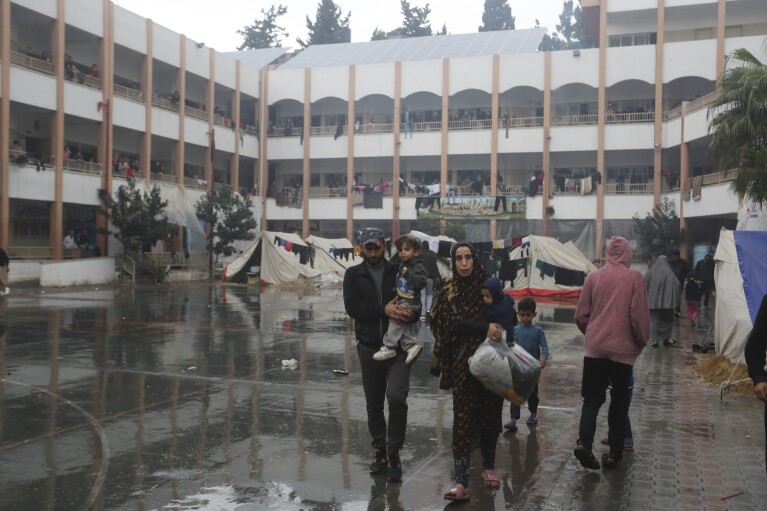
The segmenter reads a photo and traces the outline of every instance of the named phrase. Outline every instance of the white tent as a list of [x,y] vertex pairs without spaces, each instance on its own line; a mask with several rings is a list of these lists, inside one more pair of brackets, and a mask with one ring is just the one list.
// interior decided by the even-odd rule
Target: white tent
[[582,281],[589,272],[596,270],[595,266],[582,254],[571,241],[564,244],[553,238],[531,235],[523,239],[523,244],[510,252],[510,260],[527,260],[517,270],[511,294],[518,298],[527,296],[572,297],[579,296],[582,288]]
[[753,322],[763,297],[767,290],[767,261],[764,256],[767,251],[767,231],[731,231],[723,229],[720,234],[719,242],[714,257],[716,264],[715,268],[716,302],[714,331],[717,355],[722,355],[735,362],[739,362],[743,356],[746,342],[753,327]]
[[333,239],[328,239],[310,235],[305,241],[314,249],[313,255],[316,268],[318,262],[329,267],[333,267],[340,266],[337,270],[343,272],[350,267],[359,264],[364,260],[360,257],[354,255],[353,246],[350,241],[345,238]]

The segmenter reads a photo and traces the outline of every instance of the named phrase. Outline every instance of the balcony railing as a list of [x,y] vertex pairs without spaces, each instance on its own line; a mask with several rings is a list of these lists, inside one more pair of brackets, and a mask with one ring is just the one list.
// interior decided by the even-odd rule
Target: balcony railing
[[435,122],[418,122],[412,124],[412,128],[414,132],[436,131],[440,131],[442,124],[439,120]]
[[[520,118],[511,118],[511,127],[534,127],[543,126],[544,122],[544,117],[522,117]],[[504,128],[501,121],[501,128]]]
[[605,184],[604,193],[608,195],[629,194],[653,194],[653,182],[643,183],[625,183],[609,182]]
[[[11,246],[8,251],[9,258],[14,259],[52,259],[52,247],[19,247]],[[81,253],[79,248],[62,248],[62,259],[72,259],[81,257]]]
[[102,81],[100,78],[91,76],[83,73],[80,71],[73,76],[73,77],[68,79],[68,81],[79,83],[88,87],[100,90],[102,89]]
[[54,75],[55,73],[55,66],[50,62],[32,57],[13,51],[11,51],[11,63],[23,67],[47,74]]
[[302,132],[302,127],[294,127],[289,131],[285,128],[274,128],[269,132],[268,137],[280,137],[297,136],[301,136]]
[[159,265],[164,266],[168,266],[185,267],[190,265],[183,252],[169,253],[171,252],[145,252],[144,256]]
[[723,171],[715,173],[703,175],[702,185],[708,185],[719,184],[732,181],[736,179],[738,173],[738,169],[731,169],[729,170]]
[[157,107],[176,112],[178,112],[179,108],[178,103],[174,103],[167,99],[155,96],[152,96],[152,104]]
[[204,111],[187,105],[185,108],[185,115],[207,122],[208,120],[208,114]]
[[139,102],[144,103],[144,94],[139,90],[134,89],[115,83],[114,86],[114,94],[123,97]]
[[588,114],[586,115],[576,115],[554,116],[552,119],[552,125],[562,126],[567,125],[592,125],[598,123],[598,115],[594,114]]
[[449,121],[448,126],[448,130],[457,130],[480,129],[490,129],[492,126],[492,119],[482,119],[480,120],[469,120]]
[[99,175],[101,174],[101,164],[97,163],[89,162],[78,160],[65,159],[63,165],[63,169],[78,172]]
[[654,122],[654,112],[643,112],[639,113],[628,113],[606,114],[606,123],[610,124],[615,123],[625,123],[648,122]]
[[[686,111],[688,114],[699,109],[707,107],[719,98],[719,91],[715,89],[715,91],[695,99],[688,103]],[[663,113],[663,120],[670,120],[681,116],[682,112],[682,106],[680,105]]]
[[207,189],[207,182],[202,179],[198,179],[189,177],[184,177],[184,183],[185,187],[199,189]]

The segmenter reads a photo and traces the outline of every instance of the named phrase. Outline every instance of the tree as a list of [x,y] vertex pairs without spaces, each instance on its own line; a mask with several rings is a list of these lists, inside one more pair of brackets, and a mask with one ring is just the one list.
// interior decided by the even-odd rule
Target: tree
[[229,256],[234,252],[233,242],[240,240],[252,240],[255,236],[256,221],[251,210],[253,205],[250,198],[240,196],[228,188],[224,187],[213,191],[199,199],[195,206],[197,215],[206,223],[206,249],[209,255],[209,273],[213,272],[214,254],[216,263],[220,255]]
[[350,42],[352,37],[349,28],[350,11],[343,19],[340,7],[336,5],[333,0],[320,0],[317,7],[316,20],[313,24],[308,15],[306,18],[306,24],[308,31],[308,38],[306,42],[297,37],[297,41],[303,49],[310,45],[317,44],[328,44]]
[[512,15],[508,0],[485,0],[484,5],[484,11],[482,17],[483,24],[477,29],[480,32],[506,30],[515,30],[515,19]]
[[647,261],[659,255],[668,254],[678,247],[683,237],[680,227],[679,219],[675,211],[675,202],[667,197],[642,219],[635,213],[633,229],[638,236],[638,244],[643,260]]
[[719,97],[709,106],[708,115],[710,120],[708,128],[712,136],[709,148],[715,155],[721,169],[739,169],[737,176],[731,186],[736,193],[759,205],[767,204],[767,66],[747,50],[741,48],[733,51],[731,55],[735,65],[727,69],[718,84]]
[[403,23],[401,31],[401,36],[406,38],[424,36],[431,36],[433,34],[429,18],[431,11],[428,3],[423,7],[411,7],[409,0],[400,0],[401,4],[401,9],[403,16]]
[[371,40],[372,41],[380,40],[384,40],[388,39],[387,33],[385,31],[381,30],[377,27],[376,27],[372,35]]
[[125,253],[135,254],[143,251],[149,247],[158,239],[166,239],[177,228],[170,224],[164,214],[165,209],[169,203],[161,199],[160,190],[156,185],[152,188],[149,194],[136,188],[134,181],[122,186],[117,189],[114,199],[106,197],[105,205],[101,208],[101,212],[110,221],[116,232],[106,231],[105,234],[114,234],[115,238],[123,245]]
[[252,25],[248,25],[236,32],[244,38],[243,43],[236,49],[241,50],[277,47],[280,45],[281,38],[289,35],[282,26],[277,25],[276,19],[287,13],[287,7],[280,4],[276,8],[273,4],[268,10],[261,9],[262,19],[256,19]]
[[554,51],[566,49],[574,49],[589,48],[593,47],[593,43],[587,29],[582,10],[579,6],[573,6],[573,0],[564,0],[562,12],[559,16],[560,23],[556,25],[556,32],[550,35],[546,33],[539,47],[539,51]]

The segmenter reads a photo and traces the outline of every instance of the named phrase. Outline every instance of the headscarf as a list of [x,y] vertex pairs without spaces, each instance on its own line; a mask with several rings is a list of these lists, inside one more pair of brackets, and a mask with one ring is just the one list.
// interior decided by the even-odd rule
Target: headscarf
[[648,294],[649,304],[649,309],[673,309],[680,304],[680,284],[677,275],[671,267],[665,255],[660,255],[645,276]]

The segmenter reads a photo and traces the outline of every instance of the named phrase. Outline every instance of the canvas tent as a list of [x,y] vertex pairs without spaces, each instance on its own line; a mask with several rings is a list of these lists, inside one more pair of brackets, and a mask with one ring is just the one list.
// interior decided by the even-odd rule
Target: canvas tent
[[339,266],[338,271],[344,272],[348,268],[364,261],[360,256],[355,256],[353,246],[350,241],[345,238],[333,239],[322,238],[310,235],[305,241],[310,246],[314,249],[314,256],[315,266],[319,260],[325,265],[329,267],[334,267]]
[[767,292],[767,231],[731,231],[723,229],[720,234],[719,242],[714,258],[716,262],[715,271],[715,281],[717,293],[714,330],[717,355],[724,356],[735,362],[739,362],[743,356],[746,342],[763,297]]
[[260,267],[260,282],[266,284],[288,284],[317,279],[324,275],[332,275],[337,277],[339,273],[343,274],[344,268],[337,263],[324,257],[315,258],[312,265],[308,257],[311,247],[296,234],[266,231],[238,257],[225,266],[223,279],[228,282],[245,282],[247,273],[254,267]]
[[553,238],[532,235],[524,238],[522,244],[511,251],[509,255],[510,260],[517,261],[516,277],[513,282],[513,289],[509,292],[516,298],[522,298],[527,296],[552,297],[566,298],[579,296],[585,275],[597,269],[577,248],[571,241],[564,244]]

